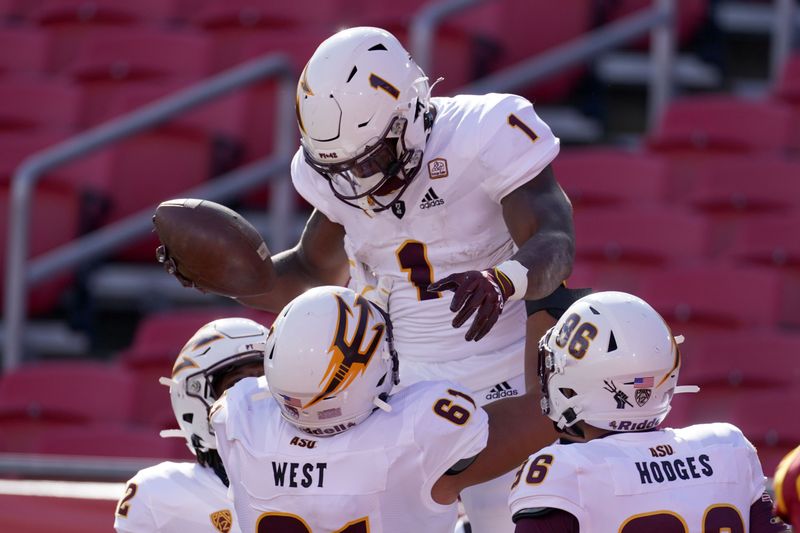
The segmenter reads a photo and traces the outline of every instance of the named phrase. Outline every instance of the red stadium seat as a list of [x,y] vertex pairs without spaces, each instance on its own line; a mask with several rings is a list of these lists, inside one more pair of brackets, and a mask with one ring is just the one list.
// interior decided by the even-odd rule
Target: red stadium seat
[[87,101],[90,105],[87,111],[87,124],[94,124],[107,115],[110,101],[115,91],[127,84],[138,84],[147,85],[168,82],[180,82],[185,86],[213,73],[213,60],[210,40],[193,32],[185,33],[129,29],[123,30],[94,32],[86,38],[80,47],[77,57],[69,70],[70,74],[87,91]]
[[186,446],[185,440],[174,438],[165,439],[160,437],[156,429],[148,427],[128,426],[116,424],[93,424],[76,427],[51,427],[41,442],[37,443],[32,451],[36,453],[78,456],[139,457],[191,461],[195,459]]
[[794,267],[800,265],[800,240],[792,237],[800,226],[800,210],[782,215],[769,215],[750,217],[745,220],[730,251],[730,255],[738,260],[767,265]]
[[0,75],[9,76],[31,75],[46,72],[50,67],[51,39],[47,32],[29,28],[1,28],[0,33]]
[[669,178],[669,165],[659,156],[608,149],[570,149],[562,151],[553,163],[556,178],[576,208],[603,206],[615,204],[650,204],[660,201],[665,196],[666,184]]
[[8,19],[14,22],[18,19],[22,19],[28,16],[37,9],[44,0],[0,0],[0,18]]
[[0,419],[4,428],[0,435],[0,451],[28,451],[53,425],[83,424],[94,422],[123,422],[131,418],[134,405],[134,377],[121,367],[86,361],[31,364],[4,375],[0,381]]
[[710,157],[694,162],[692,189],[685,194],[685,199],[695,207],[704,210],[712,222],[711,252],[715,256],[730,249],[741,227],[752,214],[772,212],[800,207],[800,180],[796,179],[800,172],[800,164],[780,156],[727,155]]
[[120,2],[116,0],[43,0],[40,6],[34,13],[35,20],[42,25],[81,25],[85,26],[100,25],[108,25],[121,26],[158,23],[167,20],[178,12],[180,8],[178,0],[138,0],[134,2]]
[[705,95],[680,99],[672,102],[667,108],[656,130],[651,133],[648,140],[649,147],[660,152],[695,151],[724,153],[757,152],[779,152],[793,147],[796,141],[792,108],[776,102],[745,100],[726,95]]
[[800,163],[787,158],[775,156],[766,156],[758,157],[744,155],[710,158],[701,164],[695,186],[688,199],[696,207],[707,210],[720,211],[771,211],[777,209],[787,209],[800,206]]
[[769,269],[754,267],[736,267],[728,265],[708,265],[667,270],[650,274],[645,281],[641,295],[671,323],[676,334],[685,332],[690,339],[689,332],[696,328],[728,328],[771,326],[778,322],[780,308],[781,278],[777,273]]
[[17,131],[35,129],[62,132],[74,131],[80,125],[82,106],[82,95],[79,87],[70,83],[47,80],[36,81],[30,80],[0,80],[0,131]]
[[613,206],[605,208],[576,209],[574,217],[576,238],[576,263],[589,263],[593,270],[595,283],[600,287],[638,293],[647,274],[691,258],[701,257],[705,254],[708,238],[708,225],[702,217],[680,209],[659,206],[626,208]]
[[757,389],[742,394],[758,394],[758,390],[769,387],[800,387],[800,335],[770,330],[744,331],[711,333],[689,337],[681,347],[683,365],[680,374],[680,382],[690,384],[715,387],[744,387]]
[[677,208],[656,206],[647,208],[622,208],[615,207],[578,210],[574,213],[577,255],[581,258],[611,262],[629,262],[649,264],[662,263],[687,257],[703,257],[707,244],[707,226],[702,216]]
[[308,26],[316,24],[335,26],[339,21],[340,14],[345,4],[333,0],[322,2],[311,0],[227,0],[223,2],[207,2],[192,19],[195,24],[210,32],[263,30],[270,28],[284,28],[288,26]]

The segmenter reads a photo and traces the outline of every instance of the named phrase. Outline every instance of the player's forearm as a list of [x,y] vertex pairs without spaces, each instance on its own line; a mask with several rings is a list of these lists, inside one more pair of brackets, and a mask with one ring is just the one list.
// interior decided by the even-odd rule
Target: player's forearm
[[503,399],[484,406],[489,416],[489,436],[486,448],[478,456],[475,462],[461,474],[457,475],[464,487],[490,480],[516,468],[532,453],[552,443],[555,438],[552,422],[541,414],[537,396],[531,394],[526,394],[521,396]]
[[524,298],[532,300],[544,298],[549,295],[571,274],[575,251],[574,240],[571,223],[567,229],[541,230],[535,234],[522,245],[512,259],[518,262],[528,269],[527,276],[527,287]]
[[238,298],[238,302],[251,307],[274,312],[278,312],[290,301],[307,290],[316,286],[325,285],[343,285],[347,280],[347,272],[346,265],[342,266],[338,265],[327,269],[313,268],[308,266],[297,249],[297,247],[271,256],[276,276],[273,288],[270,292],[255,296]]

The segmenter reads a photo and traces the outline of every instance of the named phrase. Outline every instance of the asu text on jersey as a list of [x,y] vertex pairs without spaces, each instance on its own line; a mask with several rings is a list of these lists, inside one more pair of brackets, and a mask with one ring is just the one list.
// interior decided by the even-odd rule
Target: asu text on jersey
[[530,457],[520,470],[510,495],[509,504],[513,514],[536,508],[554,508],[566,511],[577,518],[581,533],[634,533],[656,531],[661,533],[707,531],[745,531],[752,503],[761,499],[765,481],[755,450],[735,426],[720,423],[638,433],[620,433],[579,444],[554,444]]

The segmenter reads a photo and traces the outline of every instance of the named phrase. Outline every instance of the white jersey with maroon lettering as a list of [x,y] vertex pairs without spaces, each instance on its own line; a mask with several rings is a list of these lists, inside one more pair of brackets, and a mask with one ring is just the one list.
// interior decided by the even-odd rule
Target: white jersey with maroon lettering
[[342,433],[327,437],[317,437],[301,431],[281,417],[279,407],[267,391],[264,378],[247,378],[233,386],[212,410],[212,424],[216,432],[220,454],[229,473],[234,502],[243,531],[262,533],[287,530],[304,524],[308,531],[338,531],[343,533],[452,532],[457,518],[457,505],[439,505],[430,496],[433,483],[459,460],[474,456],[485,447],[488,436],[487,414],[451,382],[418,383],[390,397],[391,412],[378,411],[363,422]]
[[114,527],[118,533],[184,533],[188,531],[202,533],[240,533],[232,500],[227,497],[227,488],[211,469],[195,463],[164,462],[140,471],[128,481],[125,491],[117,506]]
[[755,449],[736,427],[724,422],[639,433],[619,433],[585,443],[551,445],[530,456],[519,472],[509,498],[510,511],[515,515],[527,509],[554,508],[565,510],[577,517],[581,533],[625,533],[725,531],[748,531],[750,506],[760,498],[765,489],[765,480]]
[[449,309],[452,293],[429,293],[426,285],[453,273],[490,268],[510,258],[516,249],[505,223],[500,202],[508,194],[540,173],[558,155],[559,141],[525,98],[504,94],[431,99],[437,113],[419,173],[394,208],[376,213],[372,216],[337,199],[325,179],[307,164],[299,150],[292,161],[292,180],[298,192],[329,219],[345,227],[345,248],[351,260],[351,288],[357,291],[388,284],[392,286],[388,303],[394,326],[395,343],[401,358],[401,385],[429,379],[451,379],[476,391],[522,373],[526,311],[522,301],[508,302],[493,329],[478,343],[463,341],[471,320],[455,331],[451,324],[454,315]]

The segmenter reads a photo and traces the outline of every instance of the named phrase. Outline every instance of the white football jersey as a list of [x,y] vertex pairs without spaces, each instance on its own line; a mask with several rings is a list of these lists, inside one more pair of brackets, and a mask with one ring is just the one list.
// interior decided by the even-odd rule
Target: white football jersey
[[211,469],[195,463],[164,462],[140,471],[128,481],[125,491],[117,506],[114,527],[118,533],[188,532],[229,533],[240,533],[232,501],[227,495],[227,488]]
[[282,417],[278,405],[268,393],[264,377],[244,379],[231,388],[212,410],[212,424],[216,432],[220,454],[230,476],[231,488],[242,530],[250,532],[294,530],[302,525],[312,532],[372,533],[418,531],[452,533],[457,517],[457,505],[438,505],[430,496],[432,486],[444,472],[461,459],[474,456],[485,447],[488,436],[488,421],[486,413],[450,382],[420,383],[407,388],[390,398],[391,412],[378,411],[363,422],[335,436],[318,438],[300,431]]
[[[328,182],[305,162],[301,149],[292,160],[292,177],[295,188],[307,201],[334,222],[341,224],[346,230],[345,248],[351,260],[351,288],[360,291],[389,283],[391,290],[388,304],[392,318],[396,345],[401,358],[401,381],[403,385],[425,379],[451,379],[474,390],[493,385],[508,377],[522,374],[526,312],[522,300],[508,302],[496,325],[479,343],[463,341],[471,319],[456,331],[451,325],[454,314],[449,308],[453,293],[429,293],[426,285],[453,273],[490,268],[510,258],[517,250],[504,221],[500,201],[509,193],[536,176],[558,155],[559,141],[536,114],[529,100],[508,93],[431,99],[437,113],[424,153],[421,169],[395,208],[376,213],[374,217],[335,198]],[[424,363],[453,362],[442,366]]]
[[533,508],[558,508],[573,514],[577,519],[582,533],[696,532],[709,531],[748,531],[750,506],[760,498],[765,489],[765,480],[755,449],[736,427],[724,422],[640,433],[621,433],[579,444],[554,444],[530,456],[519,472],[508,501],[513,514]]

